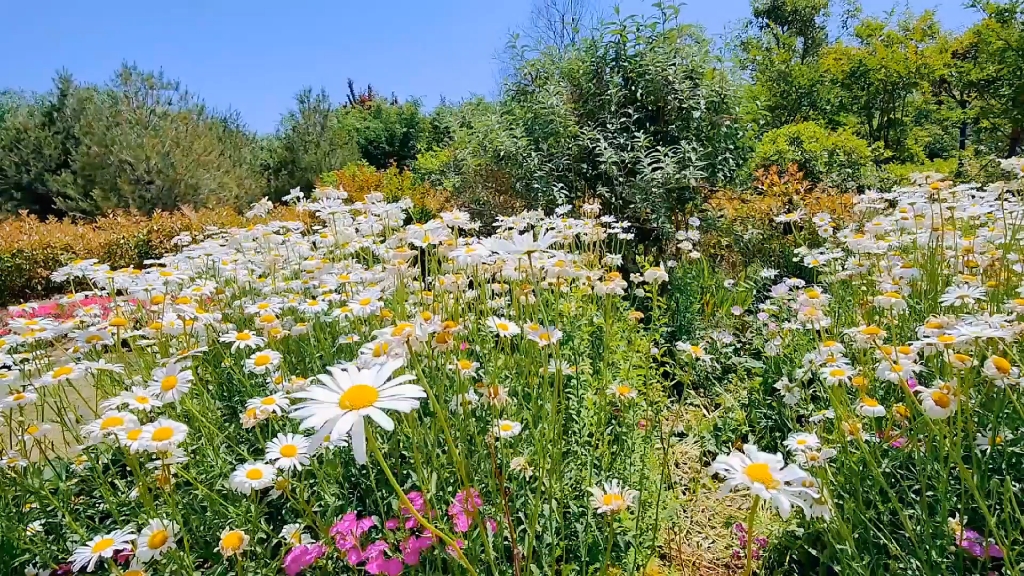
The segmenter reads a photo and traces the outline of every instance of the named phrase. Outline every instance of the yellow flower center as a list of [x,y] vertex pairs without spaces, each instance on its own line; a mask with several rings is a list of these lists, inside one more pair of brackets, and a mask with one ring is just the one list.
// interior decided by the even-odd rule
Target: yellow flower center
[[276,316],[272,314],[266,314],[259,317],[259,322],[265,324],[271,324],[277,321]]
[[247,332],[241,332],[236,335],[236,341],[240,341],[243,342],[251,340],[252,336]]
[[458,365],[461,370],[470,370],[472,367],[472,362],[468,360],[463,359],[458,361]]
[[112,416],[105,418],[101,421],[100,428],[101,430],[105,430],[122,426],[125,424],[124,418],[120,416]]
[[866,406],[874,408],[879,406],[879,402],[873,398],[867,397],[862,398],[862,403]]
[[861,330],[861,333],[866,336],[877,336],[881,334],[881,329],[876,326],[867,326]]
[[103,538],[94,544],[91,549],[91,554],[100,554],[108,550],[115,545],[115,540],[111,538]]
[[807,444],[808,442],[806,439],[802,438],[796,440],[796,444],[802,446]]
[[170,426],[162,426],[155,429],[151,435],[151,439],[156,442],[164,442],[169,440],[173,437],[174,431]]
[[499,329],[497,330],[504,332],[509,330],[509,326],[507,323],[503,322],[498,322],[495,326]]
[[139,395],[135,397],[135,401],[139,404],[143,404],[143,405],[151,403],[150,402],[150,398],[147,396],[141,395]]
[[169,535],[167,531],[163,529],[158,529],[150,535],[147,541],[147,547],[153,550],[162,548],[169,540]]
[[632,392],[632,390],[629,386],[625,385],[620,385],[616,387],[616,392],[620,395],[625,396]]
[[141,437],[142,431],[140,427],[135,429],[131,430],[126,433],[126,438],[131,441],[136,441]]
[[240,549],[244,542],[244,536],[240,531],[234,530],[236,531],[231,531],[224,535],[221,541],[221,547],[226,550],[231,551],[236,551]]
[[368,306],[372,302],[372,298],[363,298],[358,301],[359,305],[364,306]]
[[256,357],[254,361],[254,365],[258,367],[263,367],[267,365],[271,362],[271,357],[267,354],[261,354]]
[[624,500],[620,494],[612,493],[606,493],[602,498],[602,504],[607,507],[617,507],[621,506]]
[[258,468],[253,468],[246,471],[245,477],[249,480],[253,481],[257,481],[262,479],[264,475],[262,470]]
[[94,344],[103,340],[102,336],[95,334],[86,337],[85,342],[88,344]]
[[357,384],[352,386],[342,394],[339,400],[339,407],[344,410],[357,410],[371,406],[379,399],[379,393],[376,387],[364,384]]
[[941,343],[951,343],[956,341],[956,337],[948,334],[944,334],[937,337],[937,340]]
[[27,434],[32,435],[34,435],[39,432],[39,430],[38,426],[34,425],[30,425],[26,430]]
[[502,422],[501,424],[500,422],[499,429],[503,432],[508,432],[513,430],[514,426],[510,423],[506,422]]
[[780,483],[774,476],[771,471],[770,466],[766,463],[752,463],[745,468],[745,473],[748,478],[754,482],[762,484],[769,489],[773,489],[778,487]]
[[829,374],[831,377],[836,378],[844,377],[846,375],[846,371],[842,369],[837,368],[830,370]]
[[999,356],[993,356],[991,359],[992,364],[999,373],[1005,375],[1009,374],[1011,370],[1011,364],[1005,359]]
[[173,390],[177,387],[179,380],[177,375],[167,375],[160,380],[160,386],[162,391],[167,392]]
[[298,453],[298,449],[295,445],[287,444],[280,447],[279,451],[282,457],[289,458],[295,457]]
[[939,391],[933,391],[931,394],[931,398],[935,405],[941,407],[939,408],[948,409],[951,404],[951,400],[950,396],[943,392]]
[[54,370],[52,374],[52,378],[59,378],[67,376],[73,373],[73,368],[67,366],[63,366]]

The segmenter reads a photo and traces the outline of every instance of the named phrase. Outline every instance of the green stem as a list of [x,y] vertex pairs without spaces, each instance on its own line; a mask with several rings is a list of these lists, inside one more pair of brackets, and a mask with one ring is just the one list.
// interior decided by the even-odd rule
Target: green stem
[[477,576],[477,572],[473,568],[453,539],[435,527],[418,513],[392,474],[369,427],[366,427],[366,435],[368,444],[376,459],[399,498],[400,503],[407,508],[411,515],[428,531],[445,542],[454,552],[459,561],[465,566],[472,576]]
[[747,519],[746,542],[746,564],[744,576],[751,576],[753,567],[753,550],[754,532],[757,514],[761,499],[760,496],[755,496],[750,508]]

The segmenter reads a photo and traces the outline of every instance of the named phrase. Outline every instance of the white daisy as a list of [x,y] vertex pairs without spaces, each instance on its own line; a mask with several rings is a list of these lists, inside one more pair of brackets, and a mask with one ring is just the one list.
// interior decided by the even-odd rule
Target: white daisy
[[302,420],[300,427],[304,429],[315,428],[318,435],[329,434],[333,439],[350,435],[353,453],[357,462],[361,464],[367,462],[364,416],[368,416],[389,432],[394,429],[394,423],[383,410],[394,410],[408,413],[418,407],[420,398],[426,397],[426,392],[417,384],[405,384],[415,379],[412,375],[404,375],[390,380],[392,373],[404,364],[404,360],[398,359],[364,369],[358,368],[354,365],[336,365],[328,368],[329,374],[322,374],[317,377],[324,385],[315,385],[293,396],[307,400],[294,407],[291,417]]
[[599,486],[594,486],[587,489],[591,494],[590,503],[597,513],[610,515],[620,513],[634,505],[635,501],[639,494],[636,490],[624,489],[616,478]]
[[176,548],[175,535],[178,529],[177,524],[171,521],[153,518],[139,534],[137,547],[135,553],[136,557],[143,562],[147,562],[152,559],[159,559],[166,551]]
[[68,560],[72,565],[72,570],[77,571],[84,567],[91,573],[99,560],[112,558],[114,553],[118,551],[132,548],[131,542],[137,537],[130,529],[122,529],[106,534],[97,535],[83,545],[76,548]]
[[290,434],[280,434],[268,443],[266,447],[266,460],[273,463],[276,468],[283,470],[293,469],[298,470],[309,463],[309,439],[301,435],[288,433]]
[[243,494],[249,494],[254,490],[260,490],[272,486],[274,482],[276,474],[274,468],[267,464],[251,461],[246,463],[238,465],[229,478],[229,486],[236,491]]

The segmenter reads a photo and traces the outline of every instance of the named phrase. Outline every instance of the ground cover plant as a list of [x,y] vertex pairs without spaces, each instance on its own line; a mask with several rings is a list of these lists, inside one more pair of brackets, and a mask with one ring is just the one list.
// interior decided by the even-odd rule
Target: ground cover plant
[[[429,222],[407,224],[408,200],[388,204],[376,193],[350,204],[341,190],[323,189],[310,201],[297,191],[288,198],[316,224],[268,220],[269,201],[253,205],[246,228],[215,228],[174,239],[183,249],[140,268],[113,269],[91,258],[56,269],[53,279],[70,283],[71,293],[45,305],[28,303],[12,307],[2,335],[3,422],[3,570],[238,574],[358,571],[392,574],[414,570],[435,574],[637,572],[652,559],[666,495],[663,456],[668,441],[658,419],[669,397],[651,354],[653,330],[625,293],[626,281],[612,270],[629,228],[587,204],[578,217],[526,213],[500,220],[498,235],[478,239],[466,214],[452,210]],[[653,267],[648,278],[656,286],[665,275]]]
[[[0,334],[3,430],[0,568],[15,573],[209,574],[348,573],[391,574],[664,574],[679,569],[680,540],[721,493],[731,493],[708,528],[732,555],[704,573],[1020,574],[1023,405],[1020,398],[1021,207],[1017,198],[1024,161],[1002,161],[1008,179],[988,186],[953,183],[940,174],[913,174],[913,186],[828,199],[804,189],[797,171],[763,176],[766,197],[780,212],[768,219],[719,195],[706,213],[684,220],[665,262],[637,253],[638,273],[623,275],[623,254],[633,239],[631,227],[590,203],[500,217],[492,235],[477,235],[479,224],[457,209],[417,223],[410,199],[391,202],[372,192],[353,202],[338,188],[291,192],[285,212],[262,200],[247,210],[244,226],[211,226],[173,238],[180,250],[135,267],[114,269],[94,259],[71,262],[52,273],[71,290],[57,299],[10,306]],[[753,232],[739,223],[747,212],[768,222],[758,238],[785,247],[730,256],[719,265],[712,252]]]

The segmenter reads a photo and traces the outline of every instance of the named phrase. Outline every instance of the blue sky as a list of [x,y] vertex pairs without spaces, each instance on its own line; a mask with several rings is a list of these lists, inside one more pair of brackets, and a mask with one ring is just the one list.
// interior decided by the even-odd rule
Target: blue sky
[[[273,130],[281,114],[290,106],[294,95],[302,86],[326,87],[336,101],[344,98],[346,78],[352,77],[358,86],[372,83],[377,89],[403,97],[419,97],[432,106],[442,95],[453,101],[475,94],[493,95],[498,78],[495,56],[508,39],[508,32],[528,19],[531,0],[355,0],[273,2],[266,0],[179,0],[175,2],[10,0],[4,8],[6,25],[0,41],[0,86],[39,91],[48,89],[55,71],[65,67],[81,80],[97,82],[107,80],[124,59],[148,69],[162,68],[219,109],[238,109],[249,126],[264,133]],[[683,9],[683,19],[701,24],[715,34],[748,13],[749,0],[692,0]],[[975,19],[974,14],[960,6],[959,0],[908,0],[912,9],[935,8],[946,27],[961,28]],[[624,13],[650,12],[650,1],[628,0],[621,2]],[[893,7],[892,0],[863,0],[866,11],[876,13]]]

